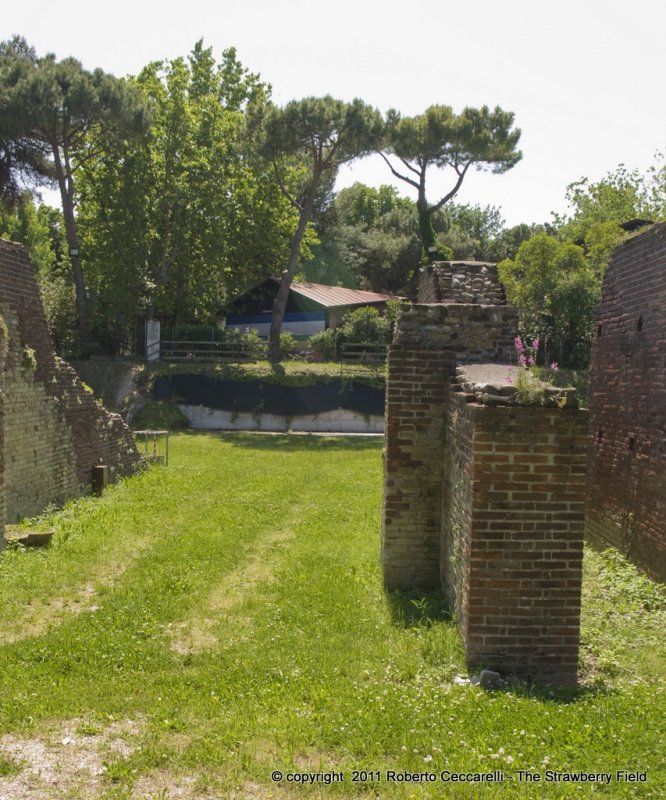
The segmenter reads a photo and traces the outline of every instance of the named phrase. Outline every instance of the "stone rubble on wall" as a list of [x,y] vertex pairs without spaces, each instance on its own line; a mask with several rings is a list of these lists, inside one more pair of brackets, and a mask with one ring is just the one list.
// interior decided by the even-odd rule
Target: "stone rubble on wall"
[[455,355],[458,362],[507,361],[512,350],[518,322],[518,314],[515,308],[505,306],[501,308],[468,304],[404,304],[401,309],[394,336],[393,346],[402,346],[413,344],[445,349]]
[[570,408],[579,408],[575,387],[557,387],[533,378],[541,391],[540,397],[533,399],[520,393],[517,384],[517,373],[522,368],[493,364],[477,364],[475,365],[459,365],[456,370],[456,376],[450,379],[453,392],[462,392],[468,402],[475,402],[487,405],[508,405],[529,406],[538,405],[547,407]]
[[418,303],[450,303],[492,305],[497,306],[506,305],[506,297],[498,276],[497,265],[493,263],[481,262],[452,261],[448,262],[436,262],[423,269],[419,280]]

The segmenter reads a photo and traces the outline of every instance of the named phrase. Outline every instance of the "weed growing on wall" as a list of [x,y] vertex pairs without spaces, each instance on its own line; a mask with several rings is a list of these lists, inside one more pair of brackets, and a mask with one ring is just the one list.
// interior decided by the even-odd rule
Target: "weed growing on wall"
[[[546,385],[540,379],[535,369],[537,356],[539,348],[539,340],[535,338],[530,345],[520,337],[516,337],[514,343],[518,356],[518,365],[516,371],[512,367],[508,367],[507,382],[516,388],[518,396],[523,403],[529,405],[537,404],[544,401]],[[550,365],[550,375],[558,370],[558,364],[554,362]]]

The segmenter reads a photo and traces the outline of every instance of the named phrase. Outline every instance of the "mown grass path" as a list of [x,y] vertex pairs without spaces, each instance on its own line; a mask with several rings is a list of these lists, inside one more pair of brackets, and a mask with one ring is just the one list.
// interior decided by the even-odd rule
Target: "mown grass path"
[[[381,498],[381,440],[290,436],[184,434],[173,437],[169,468],[157,467],[108,491],[102,499],[86,498],[51,516],[58,538],[48,550],[6,552],[0,563],[0,798],[398,797],[496,798],[659,797],[666,796],[666,711],[663,595],[640,581],[630,569],[589,554],[584,651],[598,675],[596,685],[576,691],[551,691],[525,686],[489,694],[451,681],[466,670],[456,628],[437,596],[387,596],[382,592],[379,562],[379,521]],[[344,782],[306,787],[270,780],[274,772],[344,772]],[[611,785],[545,783],[547,770],[613,773]],[[503,769],[505,782],[490,786],[441,783],[441,770],[482,773]],[[387,782],[386,771],[437,774],[436,783]],[[647,784],[616,782],[617,769],[647,770]],[[353,769],[379,772],[380,781],[352,783]],[[540,784],[518,781],[518,769],[542,775]],[[631,647],[632,636],[650,652],[645,659]],[[619,625],[618,598],[631,625]],[[615,623],[623,640],[612,648]]]

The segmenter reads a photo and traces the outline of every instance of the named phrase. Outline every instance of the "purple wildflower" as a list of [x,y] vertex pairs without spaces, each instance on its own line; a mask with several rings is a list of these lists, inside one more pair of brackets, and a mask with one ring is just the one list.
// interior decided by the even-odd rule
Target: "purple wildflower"
[[539,345],[539,339],[537,338],[533,340],[533,347],[535,351],[538,351]]
[[556,371],[558,370],[558,366],[557,362],[553,362],[550,366],[551,370]]
[[520,355],[519,360],[519,364],[523,365],[521,366],[526,366],[526,358],[524,355]]
[[514,340],[515,347],[518,353],[523,353],[525,349],[522,341],[520,337],[516,337]]

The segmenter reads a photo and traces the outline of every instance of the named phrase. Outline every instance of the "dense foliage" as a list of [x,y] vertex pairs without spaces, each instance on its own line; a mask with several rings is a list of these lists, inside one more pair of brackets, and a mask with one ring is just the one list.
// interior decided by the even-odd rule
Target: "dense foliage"
[[[265,97],[269,88],[240,67],[233,50],[226,51],[222,64],[216,65],[210,51],[198,43],[188,60],[149,64],[135,81],[155,115],[149,133],[140,141],[113,142],[88,163],[81,181],[79,213],[89,284],[97,296],[108,347],[122,338],[122,329],[137,317],[165,316],[175,324],[213,321],[231,297],[280,269],[288,254],[287,243],[294,226],[294,214],[270,175],[246,157],[243,147],[243,106],[249,99]],[[294,181],[294,170],[286,170],[285,181]]]
[[554,358],[559,364],[575,368],[588,366],[595,311],[601,292],[602,279],[614,249],[629,233],[620,225],[636,220],[655,222],[666,218],[666,168],[658,163],[645,175],[627,169],[622,165],[595,184],[584,178],[568,186],[566,196],[572,211],[570,215],[554,216],[554,225],[549,226],[549,235],[543,230],[522,243],[514,258],[510,257],[499,263],[499,273],[510,302],[519,308],[521,332],[529,338],[538,337],[543,343],[542,356],[544,365]]
[[591,267],[582,248],[572,244],[565,244],[544,233],[540,233],[521,245],[514,260],[504,260],[499,265],[499,274],[506,291],[508,302],[521,310],[521,330],[530,340],[537,339],[543,344],[541,349],[546,365],[554,359],[558,364],[584,365],[588,359],[595,308],[600,295],[600,280]]
[[69,57],[58,62],[52,52],[40,59],[21,37],[0,44],[0,117],[8,130],[6,137],[15,145],[22,142],[48,162],[50,175],[54,177],[60,192],[68,247],[75,288],[78,324],[83,340],[88,341],[90,329],[88,293],[82,267],[75,209],[76,186],[74,177],[102,145],[132,138],[146,130],[149,120],[147,107],[136,87],[99,69],[89,72],[76,59]]
[[[312,247],[313,258],[303,263],[302,274],[309,281],[411,297],[415,297],[418,281],[418,271],[422,264],[422,255],[417,206],[411,199],[400,197],[394,187],[386,185],[375,188],[357,183],[339,192],[313,222],[320,243]],[[521,243],[546,227],[522,225],[506,229],[499,208],[459,205],[451,202],[431,216],[440,246],[447,258],[496,262],[514,256]],[[546,226],[550,232],[555,232],[553,226]]]
[[341,326],[335,330],[331,329],[312,335],[309,340],[310,347],[322,356],[324,361],[331,361],[339,357],[339,344],[344,343],[389,344],[392,340],[396,322],[399,311],[400,301],[389,301],[385,310],[381,315],[376,308],[370,306],[358,308],[347,313],[343,319]]

